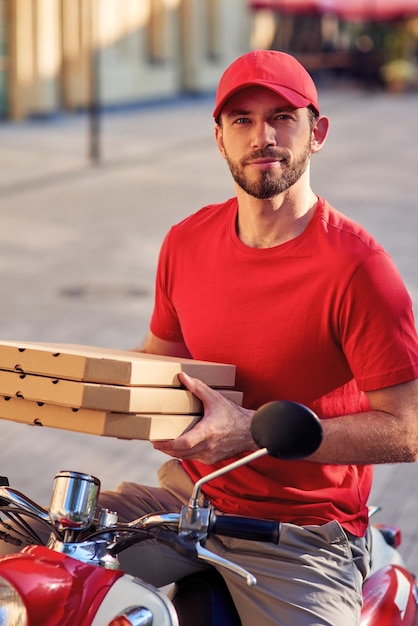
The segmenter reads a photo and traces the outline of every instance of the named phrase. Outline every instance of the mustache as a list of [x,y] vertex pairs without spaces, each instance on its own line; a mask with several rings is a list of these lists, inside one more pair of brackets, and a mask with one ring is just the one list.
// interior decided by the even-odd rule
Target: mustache
[[269,158],[277,160],[281,160],[287,162],[289,158],[287,151],[279,148],[265,147],[265,148],[257,150],[248,155],[241,162],[243,166],[254,160],[260,159]]

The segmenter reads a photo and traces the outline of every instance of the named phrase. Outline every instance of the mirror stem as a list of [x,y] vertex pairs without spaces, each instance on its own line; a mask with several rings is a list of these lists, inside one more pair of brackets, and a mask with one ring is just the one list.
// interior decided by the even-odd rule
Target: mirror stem
[[268,454],[268,448],[262,448],[231,463],[203,477],[196,482],[189,502],[189,514],[198,509],[198,502],[202,486],[208,482],[217,478],[233,470],[249,463]]

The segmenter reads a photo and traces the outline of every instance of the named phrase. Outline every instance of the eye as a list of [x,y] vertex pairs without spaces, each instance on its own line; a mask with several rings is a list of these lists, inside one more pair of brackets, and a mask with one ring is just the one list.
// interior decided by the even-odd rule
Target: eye
[[288,113],[280,113],[276,115],[274,119],[277,120],[282,121],[286,121],[292,119],[292,115]]
[[234,120],[234,124],[241,125],[250,123],[250,122],[249,118],[245,117],[239,117]]

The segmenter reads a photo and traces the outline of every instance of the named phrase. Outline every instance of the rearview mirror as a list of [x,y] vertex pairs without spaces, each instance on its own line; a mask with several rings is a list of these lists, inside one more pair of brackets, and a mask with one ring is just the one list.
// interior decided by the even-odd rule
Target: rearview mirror
[[251,426],[251,433],[259,448],[267,448],[269,454],[277,458],[287,460],[296,460],[304,458],[316,451],[322,440],[322,428],[320,420],[313,411],[301,404],[289,401],[272,401],[259,408],[254,415]]

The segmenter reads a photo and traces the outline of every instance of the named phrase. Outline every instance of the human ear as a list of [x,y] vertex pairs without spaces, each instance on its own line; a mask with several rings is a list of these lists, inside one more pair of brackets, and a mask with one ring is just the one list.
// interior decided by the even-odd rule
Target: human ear
[[321,149],[325,142],[328,134],[330,123],[328,117],[322,116],[315,120],[312,130],[311,147],[312,153],[316,153]]

